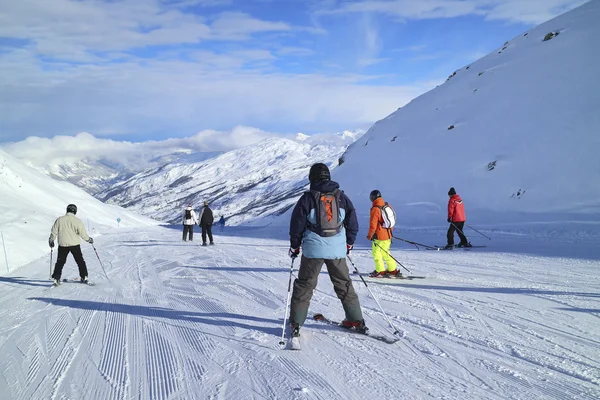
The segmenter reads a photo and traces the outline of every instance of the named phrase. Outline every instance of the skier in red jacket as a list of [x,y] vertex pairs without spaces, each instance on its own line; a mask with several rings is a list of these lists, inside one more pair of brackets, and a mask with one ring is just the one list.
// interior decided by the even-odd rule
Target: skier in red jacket
[[444,249],[450,249],[454,247],[454,233],[456,231],[460,238],[460,244],[456,247],[472,247],[463,232],[464,225],[466,220],[466,216],[464,208],[464,204],[460,196],[455,191],[454,187],[451,187],[448,193],[449,198],[448,207],[448,218],[447,220],[450,224],[447,234],[447,244]]

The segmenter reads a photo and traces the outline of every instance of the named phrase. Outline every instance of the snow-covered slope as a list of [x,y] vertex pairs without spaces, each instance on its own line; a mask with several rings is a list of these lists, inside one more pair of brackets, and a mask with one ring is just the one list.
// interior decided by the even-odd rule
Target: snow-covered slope
[[598,219],[600,208],[600,82],[598,75],[600,60],[600,1],[592,1],[510,40],[492,53],[452,74],[446,83],[419,97],[376,124],[343,155],[344,163],[333,174],[355,201],[368,202],[368,193],[377,187],[400,212],[401,224],[445,222],[447,192],[451,186],[465,199],[468,220],[478,223],[536,220]]
[[[7,258],[10,271],[49,252],[47,241],[54,220],[65,213],[66,206],[70,203],[74,203],[79,207],[78,215],[90,231],[90,235],[98,235],[117,228],[138,227],[158,224],[158,222],[116,206],[104,204],[82,190],[67,182],[59,182],[24,164],[0,150],[0,230],[4,239],[6,251],[6,259],[3,248],[0,248],[0,273],[6,273],[7,269],[5,263]],[[117,224],[117,217],[122,220]]]
[[108,202],[118,204],[141,213],[161,220],[178,223],[184,206],[190,202],[198,209],[204,200],[209,201],[217,219],[223,214],[228,220],[228,224],[237,224],[251,221],[257,218],[278,215],[293,205],[307,184],[307,176],[310,166],[316,162],[325,162],[333,168],[349,143],[355,138],[351,135],[316,140],[305,136],[297,140],[271,138],[199,163],[174,163],[141,173],[110,189],[98,194],[98,198]]
[[[598,247],[587,247],[594,260],[501,252],[464,251],[442,252],[409,250],[392,252],[415,274],[426,279],[369,282],[369,288],[403,338],[392,345],[314,321],[310,317],[318,312],[340,321],[345,315],[326,273],[321,275],[309,309],[309,317],[301,331],[302,351],[289,351],[278,345],[282,331],[290,269],[286,240],[275,240],[256,229],[232,227],[247,237],[234,236],[226,227],[226,237],[216,232],[215,245],[205,248],[181,241],[180,230],[153,227],[136,230],[135,236],[121,230],[99,238],[96,244],[110,280],[106,279],[93,252],[87,262],[94,288],[71,282],[50,290],[46,274],[35,262],[0,280],[0,303],[8,306],[0,307],[0,397],[4,400],[54,399],[222,399],[333,400],[444,399],[477,400],[591,400],[600,398],[600,332],[598,328],[600,275]],[[356,276],[352,276],[367,325],[373,333],[391,337],[393,332],[372,295]],[[542,254],[553,254],[557,242],[525,237],[504,236],[504,249],[514,249],[516,245],[543,249]],[[373,268],[370,253],[361,245],[351,254],[358,269],[365,272]],[[68,278],[78,275],[72,260],[63,273]],[[565,246],[577,254],[585,253],[578,243]],[[278,233],[285,239],[287,229]]]

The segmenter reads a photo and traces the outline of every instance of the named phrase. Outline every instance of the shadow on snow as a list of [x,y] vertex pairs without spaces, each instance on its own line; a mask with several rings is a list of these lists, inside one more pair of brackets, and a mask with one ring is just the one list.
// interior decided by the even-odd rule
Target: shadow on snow
[[224,312],[220,313],[206,313],[176,310],[167,308],[138,305],[131,305],[115,303],[108,303],[92,301],[72,300],[41,297],[33,297],[27,299],[44,302],[55,306],[86,310],[111,312],[136,316],[160,318],[198,323],[208,325],[228,327],[234,327],[251,330],[255,330],[276,336],[281,333],[281,329],[276,327],[266,327],[258,325],[251,325],[237,321],[232,321],[229,319],[251,321],[272,324],[279,324],[281,321],[265,318]]
[[[413,288],[425,290],[450,291],[487,293],[510,294],[535,295],[571,296],[588,297],[600,297],[600,293],[562,291],[544,290],[528,288],[500,287],[491,287],[487,288],[483,287],[446,286],[412,284],[413,283],[401,286],[403,290]],[[398,287],[397,283],[378,282],[378,284],[393,286]]]
[[50,280],[29,279],[20,277],[0,277],[0,282],[11,284],[17,284],[31,286],[48,287]]

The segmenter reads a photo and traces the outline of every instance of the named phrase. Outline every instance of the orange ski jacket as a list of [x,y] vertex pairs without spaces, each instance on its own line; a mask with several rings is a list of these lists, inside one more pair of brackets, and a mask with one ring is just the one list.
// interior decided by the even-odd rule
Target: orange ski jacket
[[392,229],[388,229],[383,227],[382,225],[384,221],[383,220],[381,208],[386,204],[383,198],[379,197],[373,201],[371,210],[370,211],[370,219],[368,235],[367,235],[370,240],[374,239],[381,240],[388,240],[392,238]]

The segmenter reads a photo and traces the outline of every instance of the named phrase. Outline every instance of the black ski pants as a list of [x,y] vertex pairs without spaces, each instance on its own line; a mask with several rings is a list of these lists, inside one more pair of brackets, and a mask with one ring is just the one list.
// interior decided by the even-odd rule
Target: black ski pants
[[188,225],[184,224],[183,227],[183,235],[182,239],[186,242],[187,238],[189,234],[189,240],[192,241],[193,241],[193,229],[194,225]]
[[363,320],[359,299],[353,287],[352,281],[350,277],[346,259],[315,259],[302,256],[297,278],[294,282],[291,302],[290,319],[290,324],[302,326],[306,319],[311,298],[318,282],[318,277],[322,268],[323,264],[325,264],[335,291],[338,297],[341,301],[348,321],[354,322]]
[[66,262],[68,254],[71,253],[76,262],[79,269],[79,274],[82,279],[88,276],[87,267],[82,254],[80,244],[75,246],[63,247],[59,246],[58,251],[57,260],[55,266],[54,273],[52,274],[52,278],[60,280],[62,275],[62,270]]
[[462,222],[455,222],[451,223],[447,232],[447,244],[450,245],[454,245],[454,233],[456,232],[458,235],[460,239],[460,244],[464,245],[468,244],[468,241],[466,237],[463,232],[463,230],[465,222],[464,221]]
[[206,243],[206,239],[207,234],[210,242],[211,243],[213,243],[212,229],[212,225],[206,224],[202,224],[202,242],[205,243]]

